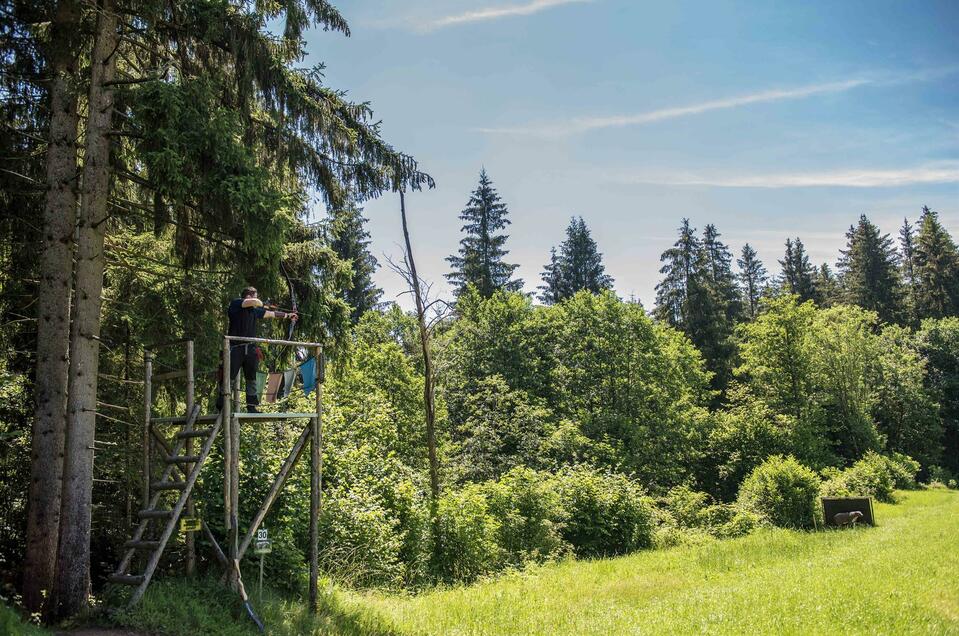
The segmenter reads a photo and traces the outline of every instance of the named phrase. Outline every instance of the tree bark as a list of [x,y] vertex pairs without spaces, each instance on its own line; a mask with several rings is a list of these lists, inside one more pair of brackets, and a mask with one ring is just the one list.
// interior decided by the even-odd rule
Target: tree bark
[[68,422],[64,467],[56,602],[58,616],[74,615],[86,606],[89,586],[91,509],[98,368],[101,298],[105,260],[103,250],[107,221],[111,171],[109,131],[113,114],[113,90],[110,85],[116,74],[117,20],[111,0],[101,0],[91,65],[91,76],[76,260],[74,320],[71,331],[71,352],[69,372]]
[[78,51],[77,37],[80,13],[77,0],[61,0],[54,15],[47,58],[50,70],[50,118],[46,164],[46,193],[43,211],[37,317],[36,406],[31,445],[31,475],[28,492],[28,512],[23,587],[23,604],[30,612],[45,612],[52,591],[56,563],[61,499],[61,484],[66,424],[70,331],[71,279],[73,267],[73,235],[76,218],[76,205],[78,98],[76,90]]
[[400,194],[402,223],[411,283],[414,295],[419,326],[419,331],[424,362],[424,397],[426,412],[426,424],[427,442],[430,471],[430,482],[432,499],[435,504],[439,496],[438,462],[437,457],[435,426],[434,390],[432,364],[429,347],[429,336],[425,318],[425,307],[413,257],[407,222],[404,194],[401,190]]

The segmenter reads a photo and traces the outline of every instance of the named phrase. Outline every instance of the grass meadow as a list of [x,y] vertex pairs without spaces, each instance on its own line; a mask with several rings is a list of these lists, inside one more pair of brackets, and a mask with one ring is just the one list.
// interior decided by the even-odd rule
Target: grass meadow
[[[933,489],[898,493],[900,504],[875,506],[879,527],[840,531],[808,532],[768,529],[743,538],[643,552],[616,559],[562,562],[503,576],[470,586],[435,590],[415,596],[379,592],[351,593],[325,588],[322,616],[311,618],[303,603],[271,595],[256,607],[273,635],[327,634],[415,635],[424,634],[731,634],[754,633],[799,634],[869,633],[884,634],[959,634],[959,492]],[[136,610],[115,616],[114,621],[142,633],[246,635],[256,633],[242,615],[236,597],[222,592],[214,582],[159,581]]]

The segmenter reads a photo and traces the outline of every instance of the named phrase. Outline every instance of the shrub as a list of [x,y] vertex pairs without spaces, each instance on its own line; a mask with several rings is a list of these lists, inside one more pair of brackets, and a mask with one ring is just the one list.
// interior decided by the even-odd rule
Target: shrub
[[485,483],[484,488],[488,503],[489,513],[497,519],[500,525],[497,534],[499,546],[503,549],[505,559],[509,565],[521,565],[529,561],[543,561],[560,555],[570,549],[560,533],[565,515],[555,484],[548,476],[525,467],[518,467],[511,470],[498,481]]
[[345,578],[353,585],[392,585],[401,582],[403,570],[399,557],[401,544],[396,521],[382,507],[375,496],[357,487],[347,490],[325,493],[322,511],[319,520],[320,543],[323,547],[320,554],[321,568],[339,578]]
[[739,492],[738,501],[744,509],[752,512],[776,526],[798,528],[810,528],[816,525],[819,514],[818,498],[820,485],[820,479],[812,470],[802,465],[794,457],[773,456],[753,470],[743,483]]
[[696,491],[687,486],[676,486],[669,491],[663,500],[665,506],[679,527],[699,527],[704,524],[703,513],[710,501],[710,496],[706,493]]
[[558,489],[568,516],[562,531],[563,536],[572,546],[577,555],[587,557],[608,556],[626,553],[652,545],[653,518],[653,507],[639,484],[620,474],[601,473],[586,467],[576,467],[565,470],[557,476]]
[[929,483],[932,484],[936,483],[948,486],[954,488],[956,486],[948,484],[956,482],[955,475],[947,469],[938,465],[934,465],[929,468]]
[[917,486],[916,477],[921,468],[920,463],[908,456],[900,453],[893,452],[890,456],[883,456],[894,483],[894,487],[898,489],[915,489]]
[[895,485],[890,460],[870,451],[852,466],[843,471],[829,471],[824,473],[829,477],[821,488],[821,495],[826,496],[840,497],[851,496],[870,496],[882,502],[894,502],[894,496],[893,492]]
[[437,502],[432,570],[439,580],[450,582],[470,582],[481,576],[497,570],[503,562],[502,551],[496,540],[501,523],[490,514],[488,502],[481,485],[471,484],[458,491],[450,491],[443,494]]

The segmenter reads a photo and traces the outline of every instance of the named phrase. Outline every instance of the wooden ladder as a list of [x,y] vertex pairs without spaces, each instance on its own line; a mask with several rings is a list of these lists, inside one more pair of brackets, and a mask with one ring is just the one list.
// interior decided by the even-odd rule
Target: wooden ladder
[[[171,455],[164,458],[166,465],[159,481],[151,484],[152,495],[148,508],[139,511],[140,522],[131,539],[124,546],[126,551],[116,571],[108,580],[113,583],[137,586],[130,600],[129,606],[135,605],[142,597],[150,583],[168,541],[173,533],[205,461],[209,455],[222,423],[222,416],[217,418],[210,429],[193,430],[193,426],[199,416],[200,408],[195,406],[186,421],[182,431],[177,433]],[[143,574],[130,574],[129,569],[137,551],[149,551],[150,555]],[[203,442],[199,455],[189,456],[182,454],[186,446],[186,440],[191,438],[202,438]],[[180,495],[172,509],[157,508],[164,493],[175,490],[180,491]],[[161,520],[165,522],[158,539],[144,540],[150,522]],[[184,481],[175,481],[173,476],[178,467],[182,472],[184,464],[193,466]]]

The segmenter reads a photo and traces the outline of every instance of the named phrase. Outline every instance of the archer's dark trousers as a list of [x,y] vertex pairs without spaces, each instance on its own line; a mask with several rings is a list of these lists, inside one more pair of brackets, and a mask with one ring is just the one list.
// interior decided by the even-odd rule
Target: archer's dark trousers
[[[244,373],[246,400],[247,407],[253,407],[259,404],[259,399],[256,388],[256,377],[259,364],[256,345],[251,343],[245,344],[235,344],[231,346],[230,365],[230,385],[231,387],[241,367]],[[217,400],[217,407],[222,409],[222,388]]]

